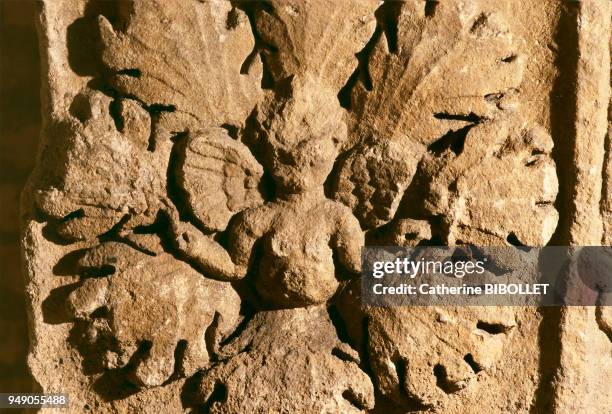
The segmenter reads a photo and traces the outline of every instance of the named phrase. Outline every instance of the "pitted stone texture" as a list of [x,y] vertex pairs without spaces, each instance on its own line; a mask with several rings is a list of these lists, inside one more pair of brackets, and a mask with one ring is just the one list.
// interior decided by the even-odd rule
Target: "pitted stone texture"
[[[600,240],[599,213],[608,214],[607,192],[601,192],[602,102],[609,102],[609,10],[607,2],[494,2],[462,0],[383,2],[357,1],[275,1],[257,5],[249,1],[135,1],[43,0],[41,10],[45,97],[41,161],[24,196],[24,252],[30,304],[32,348],[29,365],[44,392],[70,391],[74,412],[183,412],[183,383],[200,379],[199,405],[216,412],[318,412],[385,411],[385,400],[396,401],[400,412],[428,407],[441,412],[580,412],[578,404],[604,390],[610,346],[610,316],[603,308],[571,309],[567,316],[533,309],[519,309],[522,320],[493,309],[367,309],[364,322],[359,303],[349,303],[331,323],[323,307],[335,303],[347,273],[357,273],[365,228],[370,243],[400,244],[545,244],[558,221],[552,200],[564,218],[555,241]],[[120,240],[147,253],[116,254],[126,246],[96,247],[81,263],[117,256],[114,273],[84,280],[72,274],[56,274],[59,263],[71,250],[88,248],[108,240]],[[72,333],[82,326],[117,351],[100,357],[109,370],[87,373]],[[217,341],[231,330],[213,315],[238,312],[233,286],[241,293],[245,309],[257,312],[245,331],[236,330],[219,355]],[[54,319],[52,306],[74,283],[82,284],[68,300],[75,323]],[[346,333],[357,340],[372,382],[359,367],[353,351],[338,341]],[[102,67],[86,72],[75,66],[78,54],[101,56]],[[75,26],[93,19],[98,30],[82,43],[74,42]],[[130,369],[133,384],[98,384],[105,376]],[[609,406],[609,392],[602,392],[586,410]],[[68,241],[84,240],[68,245],[47,232],[54,224]],[[147,358],[132,344],[152,345]],[[213,169],[207,173],[181,169],[189,165]],[[558,198],[553,158],[562,183]],[[201,332],[209,332],[206,350],[201,347]],[[199,368],[204,370],[192,379],[181,378]],[[129,291],[139,287],[133,308]],[[315,304],[319,307],[265,311]],[[232,279],[231,285],[205,278]],[[218,154],[209,148],[222,141]]]
[[[130,99],[114,100],[98,91],[86,90],[75,97],[69,111],[71,116],[53,126],[50,141],[45,149],[41,167],[37,173],[39,189],[35,193],[37,206],[46,214],[56,219],[63,219],[57,229],[59,234],[70,241],[90,239],[109,230],[125,216],[130,215],[129,225],[134,226],[153,222],[165,198],[166,172],[170,149],[169,142],[159,146],[155,151],[148,151],[151,121],[149,113],[136,101]],[[111,108],[115,108],[122,120],[122,124],[117,124],[111,115]]]
[[113,73],[109,83],[121,93],[135,97],[149,106],[163,106],[174,109],[177,120],[167,121],[176,128],[186,128],[192,125],[241,125],[260,97],[261,63],[258,56],[248,59],[253,49],[255,42],[247,16],[228,2],[219,0],[182,2],[154,0],[139,2],[121,15],[120,28],[115,29],[107,19],[100,15],[99,22],[103,62]]
[[425,148],[416,146],[411,150],[405,146],[393,141],[385,140],[371,140],[353,147],[349,152],[339,163],[339,169],[334,179],[333,195],[335,199],[350,207],[364,228],[374,228],[384,224],[394,217],[404,192],[414,176],[418,161]]
[[[189,376],[208,364],[210,359],[205,334],[215,336],[217,341],[228,335],[237,325],[241,300],[229,284],[206,279],[183,262],[178,261],[165,252],[152,257],[121,243],[108,242],[88,250],[78,263],[81,270],[92,272],[112,268],[112,275],[86,278],[68,297],[68,312],[76,318],[85,321],[89,326],[86,332],[86,340],[99,346],[110,343],[109,349],[104,349],[102,365],[109,369],[123,368],[130,362],[129,376],[136,385],[148,387],[161,385],[176,371],[181,375]],[[175,351],[180,341],[186,342],[182,357],[175,360]],[[145,343],[149,345],[144,355],[137,355],[139,348]],[[95,312],[104,309],[104,316],[96,316]]]
[[228,358],[201,374],[196,402],[206,406],[210,413],[267,413],[271,412],[348,413],[364,413],[374,405],[374,391],[371,380],[359,366],[359,359],[355,351],[337,338],[335,329],[328,316],[324,305],[308,308],[262,312],[254,316],[240,336],[221,349]]
[[367,348],[378,391],[401,405],[409,405],[414,402],[440,410],[444,406],[451,395],[459,392],[475,381],[479,372],[491,368],[501,356],[508,337],[516,324],[512,308],[494,307],[440,307],[407,307],[403,308],[374,308],[367,310]]
[[376,0],[340,0],[332,2],[321,0],[274,0],[265,3],[265,6],[256,12],[255,21],[257,32],[268,47],[264,49],[264,56],[274,80],[279,81],[291,76],[301,78],[305,75],[318,79],[319,83],[337,92],[349,77],[358,64],[355,55],[364,47],[377,25],[373,14],[379,4]]
[[424,211],[429,214],[442,217],[448,228],[445,242],[449,244],[471,244],[485,246],[517,242],[529,246],[545,246],[556,228],[558,214],[553,205],[558,191],[558,184],[554,162],[550,156],[553,144],[551,137],[542,128],[526,125],[519,118],[479,124],[468,132],[460,149],[448,148],[439,156],[430,153],[424,159],[417,174],[425,181]]
[[286,85],[286,89],[268,96],[256,109],[255,128],[258,140],[262,147],[264,167],[271,173],[280,194],[296,194],[320,189],[332,169],[340,147],[347,139],[346,125],[344,120],[345,110],[340,107],[332,91],[309,77],[308,79],[293,79]]
[[198,264],[201,269],[214,277],[230,280],[244,277],[253,262],[253,247],[259,240],[262,254],[259,262],[255,263],[255,286],[265,306],[277,306],[292,307],[324,302],[333,296],[339,284],[335,274],[334,255],[336,254],[341,265],[353,274],[360,270],[360,249],[363,244],[363,235],[357,221],[346,207],[325,198],[319,193],[296,196],[287,201],[283,200],[268,203],[261,207],[241,212],[232,222],[228,231],[229,246],[227,251],[210,237],[205,235],[188,223],[175,222],[174,228],[176,242],[180,250]]
[[368,81],[358,81],[352,92],[351,103],[352,113],[350,130],[354,131],[353,140],[366,139],[369,135],[429,145],[449,130],[462,128],[480,117],[493,117],[501,111],[513,107],[506,100],[519,85],[522,78],[524,61],[507,26],[499,13],[483,11],[481,2],[448,1],[432,2],[410,0],[396,3],[399,10],[396,24],[391,24],[375,41],[367,63]]

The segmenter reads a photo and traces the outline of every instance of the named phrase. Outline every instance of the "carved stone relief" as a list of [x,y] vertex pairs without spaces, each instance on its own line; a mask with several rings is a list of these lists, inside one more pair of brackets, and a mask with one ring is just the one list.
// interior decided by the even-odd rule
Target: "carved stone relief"
[[[571,412],[564,400],[565,378],[560,374],[554,389],[546,383],[566,361],[550,362],[544,354],[548,329],[571,332],[572,325],[557,314],[530,308],[362,308],[359,298],[360,251],[364,245],[535,245],[577,242],[561,235],[580,217],[559,202],[572,187],[559,171],[568,167],[563,135],[534,106],[556,107],[535,91],[541,87],[554,97],[555,83],[570,69],[546,57],[552,48],[572,48],[572,42],[556,37],[555,30],[574,13],[589,16],[609,39],[609,7],[562,6],[550,0],[523,10],[522,2],[448,1],[268,1],[42,1],[41,42],[47,66],[45,124],[39,160],[24,197],[24,254],[29,290],[33,345],[29,363],[35,378],[45,392],[70,391],[73,412],[180,412],[193,409],[211,413],[272,412],[320,413],[433,411],[438,412],[548,412]],[[610,356],[609,312],[602,309],[579,320],[589,328],[598,354]],[[539,31],[520,23],[530,13],[547,16]],[[593,170],[603,187],[603,157]],[[605,134],[598,123],[592,130],[603,145]],[[52,366],[67,379],[64,383],[50,373]],[[567,346],[560,334],[554,353]],[[610,88],[595,91],[607,102]]]

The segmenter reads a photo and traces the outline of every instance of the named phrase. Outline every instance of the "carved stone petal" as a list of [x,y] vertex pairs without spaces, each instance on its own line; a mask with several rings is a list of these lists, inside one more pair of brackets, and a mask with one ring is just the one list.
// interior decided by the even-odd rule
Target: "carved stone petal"
[[371,364],[379,391],[399,404],[408,404],[415,401],[423,405],[439,408],[444,405],[448,397],[466,387],[474,381],[478,372],[490,369],[501,355],[507,338],[516,324],[512,308],[498,307],[446,307],[442,308],[426,307],[405,307],[401,308],[373,308],[368,311],[368,350]]
[[324,85],[338,91],[347,80],[357,65],[355,55],[363,48],[374,31],[376,23],[373,13],[380,3],[374,0],[338,0],[331,2],[323,0],[274,0],[266,3],[267,7],[259,10],[256,16],[256,26],[259,34],[264,41],[272,47],[266,51],[266,61],[275,80],[280,80],[293,75],[301,78],[305,74],[320,81]]
[[117,30],[102,16],[99,22],[103,47],[102,60],[114,73],[110,83],[122,93],[136,97],[148,105],[164,105],[190,117],[192,123],[218,126],[224,124],[241,125],[252,109],[260,96],[261,63],[256,56],[252,61],[246,61],[254,47],[254,40],[247,16],[241,11],[232,7],[229,1],[182,2],[158,0],[134,2],[132,12],[121,17],[125,30]]
[[[497,13],[482,11],[483,3],[476,1],[466,2],[452,1],[426,2],[419,0],[397,2],[399,9],[396,24],[391,24],[375,42],[369,56],[368,75],[371,85],[365,80],[358,82],[353,89],[351,104],[355,114],[351,128],[359,137],[374,134],[381,137],[415,141],[427,146],[450,129],[458,129],[481,117],[490,117],[504,107],[503,97],[519,86],[523,73],[523,58],[518,55],[513,37]],[[433,6],[433,13],[426,13],[426,9]]]
[[100,92],[86,90],[75,97],[70,109],[71,116],[66,121],[54,125],[53,142],[47,148],[42,168],[39,172],[40,188],[36,193],[36,202],[42,211],[53,218],[64,219],[58,230],[61,235],[70,240],[92,238],[107,231],[128,213],[138,217],[142,221],[153,220],[156,214],[165,190],[168,151],[163,148],[153,153],[147,150],[150,131],[150,115],[140,104],[133,100],[115,101],[124,120],[123,125],[117,125],[111,115],[109,109],[113,100]]
[[[205,334],[210,325],[215,325],[215,332],[219,339],[228,335],[237,323],[241,300],[230,284],[205,278],[188,265],[165,253],[154,256],[149,256],[120,243],[109,242],[89,250],[78,264],[85,269],[97,269],[112,265],[115,271],[111,276],[85,279],[81,285],[71,293],[68,299],[68,309],[76,318],[93,321],[94,337],[111,336],[116,344],[116,348],[107,350],[105,363],[109,369],[124,366],[143,343],[148,342],[151,346],[146,356],[135,361],[131,375],[132,381],[141,386],[159,386],[170,377],[176,367],[181,367],[184,375],[190,375],[210,362]],[[101,322],[89,318],[92,312],[101,307],[108,309],[108,316],[103,329],[95,327]],[[187,341],[182,359],[175,361],[175,350],[180,341]]]
[[206,229],[218,231],[225,229],[231,217],[242,210],[264,204],[259,188],[260,181],[263,174],[263,169],[245,145],[231,138],[223,128],[209,128],[189,138],[184,149],[184,155],[178,170],[178,180],[186,196],[186,201],[194,216]]

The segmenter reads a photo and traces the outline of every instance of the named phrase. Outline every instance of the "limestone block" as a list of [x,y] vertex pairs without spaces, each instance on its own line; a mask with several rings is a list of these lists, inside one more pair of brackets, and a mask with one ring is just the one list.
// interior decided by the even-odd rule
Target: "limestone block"
[[610,312],[604,307],[555,309],[430,307],[365,308],[360,301],[361,248],[366,245],[596,245],[609,242],[610,204],[609,72],[610,8],[607,2],[510,1],[310,1],[43,0],[40,6],[40,42],[43,65],[43,127],[37,165],[22,195],[22,242],[31,338],[28,364],[41,392],[70,392],[71,412],[115,412],[317,413],[430,411],[448,413],[603,412],[610,404]]

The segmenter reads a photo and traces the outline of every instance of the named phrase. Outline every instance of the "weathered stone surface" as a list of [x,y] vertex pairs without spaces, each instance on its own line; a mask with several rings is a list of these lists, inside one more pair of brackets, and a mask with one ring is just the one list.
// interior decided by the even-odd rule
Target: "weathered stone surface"
[[364,228],[374,228],[386,223],[394,217],[404,192],[414,176],[419,158],[423,152],[423,148],[411,151],[404,146],[390,140],[373,140],[353,147],[349,152],[339,163],[339,170],[335,178],[333,197],[351,208]]
[[345,112],[334,99],[332,90],[310,78],[291,80],[287,91],[282,89],[274,95],[270,95],[257,107],[255,131],[264,151],[263,160],[264,166],[270,171],[279,192],[291,194],[302,193],[321,188],[331,170],[342,145],[346,140],[346,126],[343,119]]
[[511,121],[485,122],[469,130],[463,142],[454,142],[438,156],[429,154],[425,156],[420,167],[419,177],[426,181],[423,204],[426,213],[442,217],[448,227],[445,242],[450,244],[501,245],[509,242],[532,246],[543,246],[549,241],[556,227],[558,214],[553,205],[559,189],[554,163],[550,157],[553,141],[542,128],[526,126],[523,121],[515,119]]
[[320,0],[274,0],[268,2],[255,13],[255,26],[265,45],[264,56],[274,80],[279,81],[291,76],[302,77],[306,76],[316,78],[320,84],[337,91],[342,87],[357,65],[355,56],[364,46],[374,31],[376,22],[373,14],[379,3],[374,0],[342,0],[331,2]]
[[502,16],[495,12],[484,11],[481,2],[426,2],[412,0],[398,3],[391,19],[396,19],[379,36],[373,46],[368,59],[368,80],[357,82],[351,98],[352,128],[358,136],[373,134],[389,139],[414,142],[429,145],[450,129],[458,129],[470,124],[475,119],[495,116],[499,111],[512,107],[512,102],[506,102],[520,84],[523,73],[524,57],[519,54],[517,46]]
[[202,373],[197,386],[197,401],[204,404],[212,413],[229,413],[246,412],[255,413],[278,412],[357,413],[374,407],[374,390],[370,378],[359,367],[360,362],[357,353],[347,344],[340,341],[324,307],[318,306],[308,308],[263,312],[256,314],[239,336],[220,350],[224,360],[213,368]]
[[263,204],[263,200],[259,187],[263,169],[250,152],[247,147],[231,138],[223,128],[210,128],[190,137],[185,147],[178,173],[178,181],[186,195],[186,201],[195,217],[202,226],[209,230],[221,231],[225,229],[230,219],[234,214],[243,210]]
[[110,85],[123,94],[135,97],[149,106],[159,106],[180,116],[182,123],[176,126],[184,128],[192,124],[219,125],[223,124],[240,125],[253,108],[261,93],[259,82],[262,70],[259,58],[248,59],[255,44],[247,16],[228,2],[216,0],[197,2],[155,1],[122,4],[115,29],[104,16],[99,16],[99,27],[102,46],[102,61],[111,72]]
[[41,7],[41,45],[45,69],[42,143],[38,165],[23,195],[23,243],[32,347],[28,364],[43,392],[70,392],[73,412],[182,412],[192,407],[211,412],[292,412],[305,413],[434,411],[447,413],[506,412],[596,412],[610,405],[610,314],[603,307],[542,310],[527,308],[362,308],[359,299],[360,248],[367,245],[471,244],[484,245],[606,244],[609,213],[609,138],[605,141],[605,108],[609,101],[610,7],[592,2],[450,1],[277,1],[265,2],[44,0]]
[[[357,221],[346,206],[326,198],[323,193],[323,183],[330,171],[346,132],[340,107],[329,103],[324,116],[314,110],[327,103],[326,94],[318,92],[312,84],[299,84],[292,95],[268,101],[257,112],[259,138],[265,151],[264,163],[275,181],[275,199],[261,206],[246,210],[236,215],[227,232],[228,250],[211,238],[202,234],[192,225],[173,218],[174,239],[180,251],[198,264],[204,271],[227,280],[244,278],[251,267],[255,273],[255,289],[263,301],[269,305],[294,307],[321,303],[331,298],[338,287],[335,271],[334,254],[342,266],[352,274],[360,271],[360,249],[363,245],[363,235]],[[254,247],[257,242],[260,246],[259,262],[254,263]],[[216,207],[213,202],[205,207],[212,212]],[[205,194],[198,194],[199,200],[206,201]]]
[[[137,386],[157,386],[163,384],[176,371],[182,375],[191,375],[209,363],[209,357],[207,340],[214,344],[230,334],[237,324],[241,300],[228,284],[204,278],[185,263],[176,260],[166,252],[153,256],[139,252],[124,244],[109,242],[89,249],[77,263],[82,272],[104,272],[110,269],[112,275],[85,278],[79,286],[68,295],[67,304],[69,314],[86,322],[85,341],[97,345],[102,356],[102,365],[107,369],[124,368],[129,363],[129,377]],[[180,341],[186,342],[182,348],[183,356],[175,360],[175,351]],[[101,310],[103,316],[93,315]],[[148,348],[142,352],[143,343]],[[85,354],[85,358],[96,357]]]
[[[155,218],[164,196],[165,180],[164,167],[167,163],[170,149],[169,145],[159,146],[155,152],[148,151],[151,121],[149,115],[138,102],[130,99],[115,101],[98,91],[84,91],[75,97],[69,109],[70,115],[64,121],[53,126],[49,145],[44,152],[44,163],[39,171],[39,188],[35,194],[37,206],[44,213],[56,219],[63,219],[56,231],[63,237],[69,240],[90,239],[109,230],[125,216],[130,215],[131,225],[151,223]],[[115,122],[109,109],[114,105],[122,120],[120,126]]]
[[460,391],[475,381],[478,373],[491,368],[502,355],[507,336],[511,333],[516,324],[512,308],[493,307],[471,308],[409,308],[373,309],[366,311],[368,332],[367,347],[371,364],[379,391],[397,402],[406,404],[412,401],[425,406],[443,408],[449,395]]

